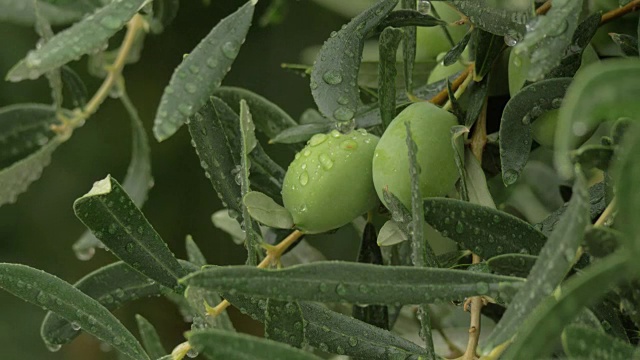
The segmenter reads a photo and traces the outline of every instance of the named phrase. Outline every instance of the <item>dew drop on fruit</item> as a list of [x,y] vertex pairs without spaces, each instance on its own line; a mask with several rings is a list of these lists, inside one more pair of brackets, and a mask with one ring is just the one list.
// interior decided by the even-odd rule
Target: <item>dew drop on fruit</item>
[[309,145],[312,146],[316,146],[322,143],[327,139],[327,135],[323,134],[314,134],[308,142]]
[[332,130],[330,133],[331,136],[335,138],[337,138],[341,136],[341,133],[337,130]]
[[349,139],[350,140],[346,140],[341,143],[341,148],[345,150],[352,151],[356,150],[358,146],[357,142],[353,140]]
[[307,171],[303,171],[300,175],[299,177],[299,181],[302,186],[304,186],[308,184],[309,179],[309,175]]
[[333,162],[329,156],[325,154],[320,154],[319,157],[319,161],[324,169],[326,170],[330,170],[333,166]]

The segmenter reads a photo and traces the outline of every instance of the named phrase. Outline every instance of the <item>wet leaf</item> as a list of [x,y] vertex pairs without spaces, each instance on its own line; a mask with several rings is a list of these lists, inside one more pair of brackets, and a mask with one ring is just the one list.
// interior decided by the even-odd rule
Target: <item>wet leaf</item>
[[286,229],[291,229],[294,224],[292,217],[288,210],[276,203],[273,199],[262,193],[254,191],[251,191],[243,196],[243,202],[252,218],[260,222],[265,225],[275,228]]

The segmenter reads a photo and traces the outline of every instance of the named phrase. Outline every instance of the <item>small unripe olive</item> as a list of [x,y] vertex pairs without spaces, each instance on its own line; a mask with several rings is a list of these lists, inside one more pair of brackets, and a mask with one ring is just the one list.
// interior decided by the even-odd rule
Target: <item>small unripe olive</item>
[[[558,121],[559,109],[554,109],[544,113],[532,122],[531,129],[532,138],[542,146],[550,149],[554,149],[555,134]],[[597,127],[580,137],[579,144],[582,144],[590,138],[597,128]]]
[[[443,29],[439,26],[431,27],[417,27],[417,47],[416,58],[420,61],[432,60],[436,59],[437,55],[448,50],[452,47]],[[434,1],[431,4],[432,8],[436,10],[441,19],[449,23],[452,23],[460,19],[460,14],[455,11],[452,7],[447,4]],[[455,45],[463,38],[469,27],[462,25],[452,25],[447,27]],[[431,16],[434,13],[430,12]]]
[[386,186],[405,206],[409,207],[411,203],[411,193],[408,150],[406,143],[406,122],[410,122],[412,137],[418,148],[416,159],[421,171],[419,178],[422,197],[442,196],[449,192],[453,187],[459,176],[454,157],[454,150],[451,144],[451,127],[458,124],[455,116],[442,108],[428,102],[418,102],[407,107],[392,121],[381,138],[376,148],[373,160],[373,182],[379,198],[383,201],[383,190]]
[[374,151],[379,138],[360,129],[343,135],[335,130],[327,134],[316,134],[308,141],[307,146],[300,151],[289,166],[284,179],[282,194],[284,206],[291,213],[296,227],[307,234],[320,233],[337,228],[348,223],[374,207],[377,201],[372,179],[372,160]]

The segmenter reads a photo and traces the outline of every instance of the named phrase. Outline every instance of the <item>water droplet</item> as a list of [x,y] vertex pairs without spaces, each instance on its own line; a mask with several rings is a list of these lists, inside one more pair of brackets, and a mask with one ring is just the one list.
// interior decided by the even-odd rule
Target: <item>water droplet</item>
[[311,90],[313,90],[317,89],[318,85],[316,81],[312,79],[310,82],[310,86]]
[[51,352],[56,352],[60,350],[62,346],[63,345],[57,344],[52,344],[46,343],[46,348]]
[[333,162],[329,156],[325,154],[320,154],[319,157],[319,161],[324,169],[327,170],[331,169],[333,166]]
[[190,105],[185,103],[182,103],[178,105],[178,109],[183,115],[187,116],[191,115],[193,107],[193,106]]
[[528,114],[526,114],[522,119],[521,121],[523,125],[530,125],[531,121],[531,116]]
[[337,101],[338,101],[339,104],[344,105],[348,104],[350,102],[349,98],[343,95],[344,96],[340,96]]
[[504,41],[507,46],[512,47],[516,45],[517,45],[518,42],[516,38],[508,34],[504,36]]
[[312,146],[316,146],[322,143],[327,139],[327,135],[323,134],[314,134],[308,142],[309,145]]
[[350,140],[346,140],[341,143],[341,148],[345,150],[352,151],[356,150],[358,146],[357,142],[353,140],[349,139]]
[[135,246],[133,242],[130,242],[126,244],[125,247],[126,252],[131,253],[133,253]]
[[71,322],[71,326],[73,330],[77,331],[81,329],[80,323],[79,325],[77,322]]
[[458,234],[462,234],[464,231],[464,226],[462,222],[458,221],[456,225],[455,230]]
[[193,94],[197,91],[197,86],[195,84],[191,83],[187,83],[186,85],[185,83],[185,89],[188,93]]
[[514,184],[517,180],[519,176],[517,171],[512,169],[509,169],[504,172],[503,176],[503,180],[506,185],[510,185]]
[[214,58],[208,58],[206,61],[206,65],[211,68],[216,68],[218,65],[218,60]]
[[328,287],[326,283],[321,283],[319,286],[319,287],[320,292],[324,292],[323,293],[328,291]]
[[366,294],[369,292],[369,288],[364,284],[360,284],[362,285],[359,285],[358,289],[361,293]]
[[499,223],[501,221],[500,216],[496,215],[494,215],[493,218],[492,217],[494,223]]
[[115,223],[111,223],[108,228],[108,233],[113,235],[114,234],[116,233],[117,229],[117,225]]
[[341,283],[336,286],[336,290],[335,290],[338,295],[342,296],[346,295],[347,291],[347,290],[343,283],[342,285]]
[[303,153],[304,156],[307,157],[311,155],[312,151],[309,149],[305,149],[305,151]]
[[299,176],[299,181],[302,186],[304,186],[308,184],[309,180],[309,175],[307,171],[303,171]]
[[187,357],[191,358],[195,358],[199,355],[198,351],[192,348],[187,352]]
[[[94,247],[88,247],[86,248],[80,248],[74,249],[75,254],[77,259],[83,261],[87,261],[91,259],[94,255],[96,251]],[[96,237],[98,237],[97,234]]]
[[566,19],[562,21],[557,25],[551,28],[549,32],[548,31],[548,35],[553,36],[559,36],[563,34],[567,29],[568,27],[568,23]]
[[112,30],[116,30],[123,26],[122,22],[114,16],[108,15],[100,19],[99,23],[105,27]]
[[419,13],[425,15],[427,15],[431,9],[431,5],[430,1],[424,0],[417,0],[416,4],[416,8]]
[[335,138],[337,138],[341,136],[341,133],[337,130],[332,130],[330,133],[331,136]]
[[489,291],[489,286],[487,283],[483,282],[478,282],[476,285],[476,290],[478,294],[483,295],[488,293]]
[[322,75],[323,79],[327,84],[332,85],[336,85],[341,83],[343,79],[342,80],[342,76],[339,71],[333,70],[328,70]]
[[38,302],[42,304],[46,304],[48,302],[49,298],[47,294],[41,291],[40,291],[37,296],[37,302]]
[[349,337],[348,341],[350,346],[354,347],[357,346],[358,342],[358,340],[354,337]]
[[227,41],[229,42],[225,42],[222,46],[222,51],[225,57],[229,59],[235,59],[239,51],[239,45],[237,42],[233,41]]
[[572,127],[572,131],[574,135],[580,137],[580,136],[584,136],[588,131],[588,127],[586,123],[581,121],[577,121],[573,123]]
[[123,290],[119,288],[114,291],[114,294],[116,297],[121,299],[124,298],[125,294]]

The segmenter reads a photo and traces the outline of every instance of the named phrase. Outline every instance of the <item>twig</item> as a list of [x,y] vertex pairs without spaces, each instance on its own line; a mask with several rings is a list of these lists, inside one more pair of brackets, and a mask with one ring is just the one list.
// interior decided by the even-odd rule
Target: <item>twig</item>
[[615,210],[616,206],[616,198],[614,197],[594,224],[594,226],[603,226],[607,220],[608,220]]
[[[303,234],[300,230],[295,230],[282,241],[278,244],[274,246],[264,246],[267,250],[267,255],[257,266],[257,268],[266,268],[275,263],[279,263],[280,258],[284,252],[300,238]],[[221,314],[225,309],[231,305],[227,300],[224,300],[214,307],[211,307],[205,304],[207,315],[215,317]]]
[[640,0],[634,0],[624,6],[614,9],[602,15],[600,25],[605,24],[615,19],[623,16],[629,13],[640,9]]
[[147,23],[141,15],[136,14],[127,24],[127,31],[114,63],[107,67],[107,75],[100,87],[84,108],[80,111],[76,110],[73,117],[69,119],[63,119],[63,124],[53,129],[61,132],[78,126],[98,110],[100,106],[109,95],[109,94],[120,78],[127,59],[139,32],[147,27]]
[[472,135],[470,147],[473,154],[481,165],[482,161],[482,154],[487,142],[486,123],[487,109],[488,103],[485,98],[484,104],[477,120],[475,129]]

